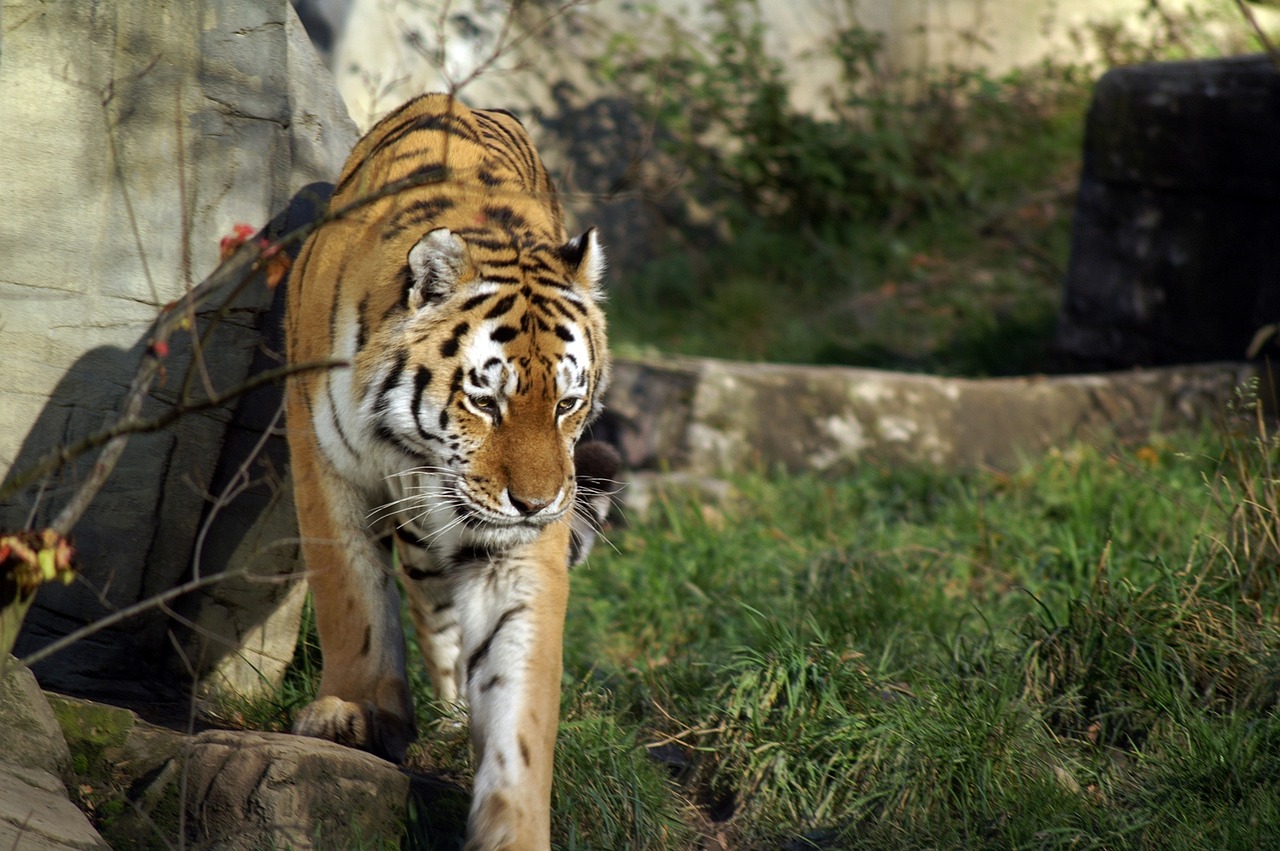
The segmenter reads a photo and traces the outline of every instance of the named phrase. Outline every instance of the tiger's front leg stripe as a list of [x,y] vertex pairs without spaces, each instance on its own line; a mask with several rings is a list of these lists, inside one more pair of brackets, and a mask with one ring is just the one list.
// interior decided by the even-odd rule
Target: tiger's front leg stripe
[[470,576],[464,619],[465,694],[471,709],[472,740],[477,760],[467,851],[544,851],[549,850],[552,767],[559,713],[562,668],[561,645],[569,582],[564,553],[568,532],[567,523],[548,531],[555,540],[512,555]]

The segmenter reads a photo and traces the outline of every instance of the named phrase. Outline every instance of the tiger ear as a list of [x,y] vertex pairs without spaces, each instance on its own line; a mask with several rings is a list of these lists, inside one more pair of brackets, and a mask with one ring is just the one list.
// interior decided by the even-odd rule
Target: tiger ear
[[575,271],[574,277],[588,292],[594,298],[599,298],[602,294],[602,286],[607,266],[604,250],[599,240],[597,228],[592,227],[580,235],[570,240],[560,248],[561,255],[570,269]]
[[446,228],[438,228],[429,232],[418,241],[408,253],[408,265],[410,277],[407,298],[409,309],[415,311],[423,306],[441,301],[463,280],[474,275],[468,249],[464,241]]

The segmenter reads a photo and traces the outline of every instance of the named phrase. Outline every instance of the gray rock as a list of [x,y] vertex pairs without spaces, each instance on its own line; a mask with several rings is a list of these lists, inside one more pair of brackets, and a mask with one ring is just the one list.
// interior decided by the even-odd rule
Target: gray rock
[[0,761],[39,769],[59,776],[70,766],[70,753],[58,723],[46,698],[31,672],[10,656],[9,659],[0,658],[0,728],[5,731],[5,746],[0,755]]
[[340,847],[375,847],[396,843],[404,832],[411,782],[409,774],[374,756],[325,741],[278,733],[208,730],[191,735],[145,722],[127,709],[56,695],[50,699],[74,756],[74,782],[83,792],[84,803],[102,816],[102,834],[117,848],[169,848],[185,844],[191,847],[226,849]]
[[109,849],[85,816],[68,798],[61,780],[45,770],[0,764],[0,846],[28,851],[60,851],[64,849]]
[[390,763],[366,753],[329,742],[284,734],[211,731],[195,736],[186,753],[187,811],[194,833],[189,837],[204,848],[253,850],[270,847],[347,847],[358,840],[369,846],[397,843],[403,831],[410,784],[409,777]]
[[1256,331],[1280,320],[1280,257],[1274,248],[1280,220],[1280,73],[1262,56],[1120,68],[1109,72],[1097,84],[1087,120],[1084,157],[1057,348],[1079,363],[1092,366],[1149,365],[1243,358]]
[[951,469],[982,467],[1013,468],[1026,459],[1069,440],[1146,434],[1157,429],[1195,423],[1222,412],[1241,386],[1256,375],[1248,365],[1223,364],[1090,375],[969,380],[851,368],[751,364],[702,359],[673,358],[647,361],[620,360],[597,434],[615,441],[631,469],[673,469],[705,477],[754,469],[837,471],[861,464],[922,464]]
[[5,731],[5,746],[0,755],[0,847],[30,849],[104,849],[108,847],[83,814],[69,799],[60,776],[71,767],[71,755],[49,703],[30,671],[10,659],[0,659],[0,728]]
[[[217,266],[220,239],[238,222],[262,227],[300,201],[306,186],[334,177],[356,133],[286,0],[161,0],[149,3],[102,1],[7,5],[0,65],[0,219],[0,257],[0,358],[6,377],[0,392],[0,470],[19,471],[51,448],[76,440],[110,421],[135,370],[156,313]],[[162,432],[135,436],[98,500],[74,531],[84,578],[70,588],[42,588],[17,649],[21,656],[81,625],[170,588],[198,569],[205,575],[243,566],[268,579],[297,572],[288,501],[279,499],[280,458],[244,463],[278,405],[278,391],[184,418]],[[291,657],[301,596],[271,581],[245,581],[224,593],[236,603],[230,614],[222,599],[189,599],[179,609],[196,627],[173,658],[169,618],[158,610],[91,637],[35,668],[45,684],[80,693],[112,691],[147,697],[174,669],[237,685],[271,683]],[[200,327],[210,333],[202,354],[209,381],[220,391],[236,386],[255,365],[274,362],[260,348],[275,294],[258,284],[247,289],[217,322],[207,309]],[[48,522],[75,490],[94,461],[91,454],[0,505],[0,528]],[[175,403],[193,354],[190,334],[178,334],[147,410],[153,415]],[[217,524],[193,569],[200,532],[209,520]],[[245,655],[238,650],[248,636],[255,646]],[[197,394],[206,392],[202,376],[193,383]]]

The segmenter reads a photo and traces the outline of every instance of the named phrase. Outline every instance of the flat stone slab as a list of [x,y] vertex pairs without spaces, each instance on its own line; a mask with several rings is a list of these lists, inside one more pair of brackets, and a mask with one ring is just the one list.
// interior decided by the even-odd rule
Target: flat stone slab
[[743,363],[706,359],[666,358],[651,360],[618,360],[599,434],[616,442],[631,469],[663,469],[710,475],[780,467],[792,471],[837,471],[861,464],[921,464],[950,469],[985,467],[1008,470],[1056,445],[1079,439],[1137,436],[1169,428],[1192,425],[1223,414],[1242,386],[1257,376],[1252,365],[1229,363],[1070,376],[1039,376],[980,380],[951,378],[855,368]]

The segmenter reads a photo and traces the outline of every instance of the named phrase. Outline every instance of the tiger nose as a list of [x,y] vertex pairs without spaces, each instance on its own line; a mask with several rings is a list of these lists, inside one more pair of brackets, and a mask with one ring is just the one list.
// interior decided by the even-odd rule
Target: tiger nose
[[534,514],[551,504],[554,499],[529,496],[519,496],[508,489],[507,496],[512,506],[523,516],[529,516]]

